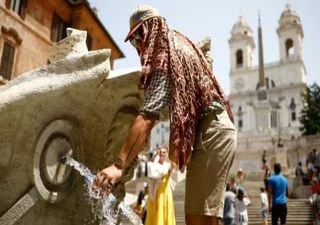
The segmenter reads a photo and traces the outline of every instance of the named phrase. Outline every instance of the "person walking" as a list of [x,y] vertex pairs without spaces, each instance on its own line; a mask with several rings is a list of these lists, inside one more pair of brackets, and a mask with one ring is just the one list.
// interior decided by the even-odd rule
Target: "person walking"
[[268,203],[268,197],[266,193],[264,188],[262,186],[260,189],[261,194],[260,192],[261,209],[262,224],[264,225],[268,225],[268,208],[269,210]]
[[236,194],[231,190],[231,186],[230,183],[227,183],[226,188],[225,198],[224,205],[224,212],[223,217],[224,225],[231,225],[233,224],[234,214],[235,212],[234,207]]
[[233,116],[229,102],[200,49],[185,36],[179,32],[169,29],[166,19],[162,17],[156,9],[148,5],[141,5],[136,8],[130,18],[130,29],[125,41],[129,41],[135,48],[141,60],[142,69],[139,86],[145,93],[144,100],[139,113],[132,125],[128,136],[114,164],[100,171],[97,175],[93,187],[105,189],[106,193],[111,191],[115,183],[119,182],[126,168],[144,147],[153,126],[161,113],[165,108],[169,107],[170,117],[170,136],[169,157],[183,172],[187,167],[185,202],[185,217],[187,225],[217,225],[223,217],[223,206],[226,181],[234,158],[237,144],[237,136],[233,121]]
[[[281,175],[281,165],[280,163],[276,163],[275,165],[274,163],[274,174],[269,178],[268,183],[268,194],[269,212],[272,213],[272,225],[277,225],[278,223],[279,218],[282,225],[286,224],[287,210],[287,197],[289,196],[288,183],[285,177]],[[271,201],[272,198],[272,203]]]
[[248,207],[251,203],[250,199],[246,194],[243,188],[239,188],[237,194],[235,202],[235,211],[234,224],[237,225],[248,225],[249,220],[248,215],[247,209]]

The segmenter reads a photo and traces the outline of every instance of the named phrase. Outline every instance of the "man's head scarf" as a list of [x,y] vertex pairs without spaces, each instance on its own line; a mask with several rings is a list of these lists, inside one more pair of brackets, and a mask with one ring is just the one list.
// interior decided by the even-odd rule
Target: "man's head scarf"
[[171,92],[170,117],[170,150],[169,155],[171,160],[178,164],[181,171],[183,171],[191,152],[196,133],[196,126],[200,118],[202,111],[214,101],[219,102],[226,110],[231,120],[233,121],[233,117],[229,103],[221,88],[207,63],[205,58],[201,51],[186,37],[180,33],[169,29],[165,19],[163,17],[157,16],[143,22],[139,31],[142,37],[142,44],[140,50],[140,55],[142,67],[142,73],[140,81],[140,87],[144,89],[148,86],[152,75],[159,70],[170,77],[172,87]]

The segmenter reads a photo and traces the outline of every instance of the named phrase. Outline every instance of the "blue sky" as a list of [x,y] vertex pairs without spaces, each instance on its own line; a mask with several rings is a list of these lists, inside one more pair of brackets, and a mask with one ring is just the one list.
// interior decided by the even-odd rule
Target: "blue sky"
[[[165,17],[170,27],[183,33],[196,43],[209,35],[212,40],[212,52],[214,59],[214,71],[225,92],[229,95],[229,79],[230,61],[228,40],[230,36],[230,32],[233,25],[238,19],[240,15],[244,16],[254,33],[255,42],[257,43],[257,20],[258,10],[260,10],[262,23],[264,47],[264,57],[265,63],[275,62],[279,60],[279,54],[278,37],[276,31],[281,13],[285,8],[286,3],[290,3],[293,9],[297,12],[301,19],[304,31],[303,49],[304,53],[304,60],[307,71],[307,79],[309,84],[316,82],[320,84],[320,1],[318,0],[212,0],[151,0],[147,1],[133,0],[89,0],[92,7],[95,6],[98,10],[98,16],[127,58],[115,61],[115,70],[140,66],[140,62],[135,50],[129,43],[124,43],[124,39],[127,34],[129,27],[129,17],[134,8],[138,5],[143,4],[149,4],[157,8],[161,15]],[[257,47],[255,50],[255,65],[258,61]]]

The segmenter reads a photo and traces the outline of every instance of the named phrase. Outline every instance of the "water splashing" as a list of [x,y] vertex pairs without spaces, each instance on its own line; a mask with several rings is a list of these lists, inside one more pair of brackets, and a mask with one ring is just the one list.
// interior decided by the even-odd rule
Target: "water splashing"
[[61,157],[62,162],[72,167],[80,173],[85,179],[86,184],[91,202],[92,209],[95,216],[95,219],[99,220],[101,225],[114,225],[118,224],[123,217],[127,219],[131,224],[138,225],[142,225],[141,219],[135,214],[129,206],[125,205],[123,201],[122,201],[117,204],[117,200],[115,196],[111,193],[105,197],[101,197],[99,188],[93,191],[92,186],[94,178],[95,177],[88,168],[81,164],[75,160],[68,156]]

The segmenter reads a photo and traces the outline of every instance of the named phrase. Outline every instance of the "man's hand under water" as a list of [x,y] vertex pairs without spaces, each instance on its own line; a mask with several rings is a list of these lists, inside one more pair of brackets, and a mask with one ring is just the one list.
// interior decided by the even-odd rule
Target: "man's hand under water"
[[[150,118],[144,114],[139,114],[134,121],[129,133],[128,137],[125,142],[121,149],[118,157],[115,163],[115,164],[100,171],[95,178],[93,182],[93,191],[99,190],[103,196],[104,195],[108,194],[112,191],[113,185],[119,182],[126,168],[133,160],[145,146],[149,136],[152,128],[155,122],[155,117]],[[117,160],[121,160],[119,163]]]
[[112,165],[98,172],[93,182],[93,189],[95,190],[100,189],[100,191],[102,195],[106,195],[110,193],[111,192],[114,185],[115,184],[120,181],[121,178],[123,174],[123,170],[116,167],[117,166]]

